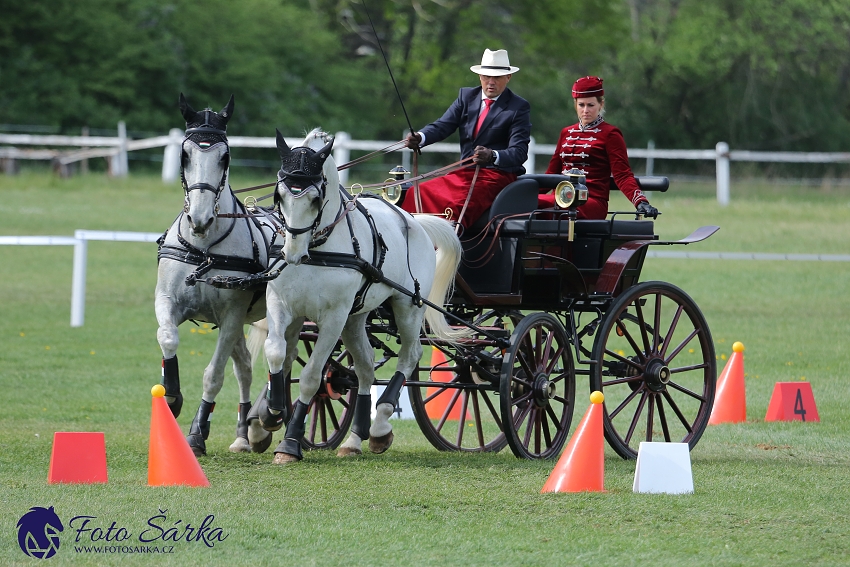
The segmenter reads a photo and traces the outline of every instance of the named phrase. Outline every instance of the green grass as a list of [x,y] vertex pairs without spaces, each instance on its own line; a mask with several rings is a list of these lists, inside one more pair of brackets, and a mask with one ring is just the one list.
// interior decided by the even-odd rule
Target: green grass
[[[709,427],[692,455],[695,494],[682,496],[632,494],[634,462],[623,461],[606,449],[605,494],[538,494],[554,463],[516,460],[508,449],[496,455],[439,453],[428,444],[413,421],[396,422],[396,443],[387,454],[340,461],[331,452],[311,452],[298,466],[273,467],[270,454],[231,454],[226,450],[233,437],[237,393],[231,370],[222,391],[203,467],[212,485],[210,489],[152,488],[146,486],[150,387],[159,380],[159,352],[153,308],[156,257],[154,244],[90,242],[86,324],[70,329],[71,247],[0,246],[0,387],[5,391],[0,409],[0,565],[33,564],[17,547],[15,523],[32,506],[53,506],[67,527],[53,565],[520,565],[844,565],[850,555],[850,461],[848,408],[850,263],[647,259],[642,279],[670,281],[690,293],[711,325],[721,369],[734,341],[745,343],[748,423]],[[652,200],[664,213],[656,225],[662,238],[679,239],[705,223],[721,225],[721,232],[688,250],[845,254],[850,236],[850,192],[821,189],[733,185],[731,206],[718,207],[710,186],[675,187]],[[72,235],[75,229],[162,232],[182,204],[179,186],[140,176],[117,182],[98,175],[60,180],[45,175],[0,176],[0,235]],[[165,526],[199,523],[210,513],[228,538],[213,548],[181,540],[169,556],[75,554],[67,521],[75,515],[92,515],[104,530],[112,521],[137,535],[160,510],[168,511]],[[46,480],[54,431],[102,431],[107,435],[108,485],[48,485]],[[191,332],[188,324],[181,328],[180,363],[186,408],[178,421],[186,432],[201,391],[200,376],[212,350],[216,333]],[[811,381],[821,423],[765,423],[763,419],[775,381]],[[587,404],[587,383],[578,383],[577,420]],[[235,187],[263,183],[265,179],[238,179]],[[615,199],[612,209],[625,210],[629,203]]]

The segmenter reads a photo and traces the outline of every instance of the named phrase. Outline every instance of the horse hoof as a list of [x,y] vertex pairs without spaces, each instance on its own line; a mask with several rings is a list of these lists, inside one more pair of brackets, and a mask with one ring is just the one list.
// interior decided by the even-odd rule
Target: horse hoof
[[361,456],[362,452],[360,449],[347,447],[341,447],[337,453],[337,457],[352,457]]
[[265,397],[261,397],[254,406],[257,408],[257,418],[261,426],[267,431],[274,432],[280,430],[287,420],[287,411],[281,411],[276,414],[272,413],[269,407],[268,402]]
[[275,456],[273,460],[273,464],[281,465],[285,465],[298,462],[300,459],[294,455],[290,455],[286,453],[275,453]]
[[247,452],[251,452],[252,448],[250,444],[246,438],[241,437],[237,437],[235,441],[229,446],[229,451],[236,453]]
[[394,438],[394,434],[391,432],[386,435],[375,437],[370,437],[369,442],[369,448],[372,453],[380,454],[388,450],[392,445]]
[[188,435],[186,439],[193,453],[196,457],[205,456],[206,452],[205,443],[203,437],[200,435]]
[[272,434],[268,433],[266,436],[258,441],[250,441],[250,451],[257,453],[262,453],[266,451],[270,446],[272,442]]

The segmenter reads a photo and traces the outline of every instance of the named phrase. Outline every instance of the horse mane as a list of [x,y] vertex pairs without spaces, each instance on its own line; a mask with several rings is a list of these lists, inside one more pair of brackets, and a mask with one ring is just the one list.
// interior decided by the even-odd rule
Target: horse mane
[[[329,142],[333,139],[332,135],[326,132],[321,127],[315,127],[306,136],[302,143],[302,147],[306,147],[317,151],[323,148]],[[332,153],[325,161],[323,167],[323,172],[328,182],[328,187],[336,187],[340,186],[337,166]]]

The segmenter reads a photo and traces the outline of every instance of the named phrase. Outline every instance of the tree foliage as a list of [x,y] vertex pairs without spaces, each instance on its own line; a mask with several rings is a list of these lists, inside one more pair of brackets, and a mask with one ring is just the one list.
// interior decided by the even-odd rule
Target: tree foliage
[[461,87],[478,84],[468,67],[479,61],[484,48],[508,48],[512,63],[521,68],[509,86],[532,103],[532,133],[539,142],[552,143],[563,126],[576,120],[568,90],[577,77],[594,73],[604,77],[609,120],[622,128],[631,147],[654,140],[659,147],[710,147],[722,139],[734,148],[845,151],[850,143],[850,5],[844,0],[525,0],[205,0],[52,0],[48,2],[0,1],[0,123],[48,125],[75,132],[82,126],[112,128],[122,119],[134,130],[161,131],[182,125],[175,101],[182,91],[196,108],[220,108],[232,92],[237,100],[230,131],[242,135],[272,135],[274,126],[291,135],[319,125],[331,131],[346,130],[361,138],[397,139],[409,123],[416,129],[440,116]]

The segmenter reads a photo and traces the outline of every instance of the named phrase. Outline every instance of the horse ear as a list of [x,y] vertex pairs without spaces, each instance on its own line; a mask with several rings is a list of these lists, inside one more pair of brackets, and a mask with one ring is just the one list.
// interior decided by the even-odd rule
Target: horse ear
[[186,100],[182,92],[181,91],[179,98],[179,108],[186,122],[189,123],[195,118],[196,112],[189,104]]
[[279,129],[276,129],[276,143],[279,153],[281,160],[285,159],[291,152],[291,151]]
[[322,158],[323,162],[330,154],[332,150],[335,138],[331,138],[330,142],[328,142],[320,151],[319,149],[318,155]]
[[234,96],[232,93],[227,104],[221,111],[219,115],[224,119],[225,125],[232,115],[234,107]]

